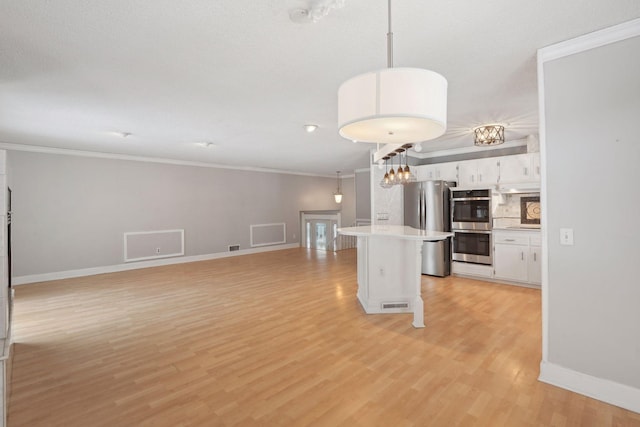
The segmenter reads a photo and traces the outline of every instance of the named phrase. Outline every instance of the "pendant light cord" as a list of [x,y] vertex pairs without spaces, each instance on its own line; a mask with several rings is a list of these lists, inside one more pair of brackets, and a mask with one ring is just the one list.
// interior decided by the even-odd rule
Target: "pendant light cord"
[[393,68],[393,36],[391,24],[391,0],[388,0],[388,22],[387,45],[387,54],[388,60],[387,64],[388,68]]

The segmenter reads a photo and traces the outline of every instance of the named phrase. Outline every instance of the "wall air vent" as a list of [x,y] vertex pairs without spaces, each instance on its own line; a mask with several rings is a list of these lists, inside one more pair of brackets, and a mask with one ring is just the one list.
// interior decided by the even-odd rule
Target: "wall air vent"
[[409,307],[409,303],[407,302],[396,302],[394,303],[382,303],[382,309],[400,309],[398,308],[408,309]]
[[240,247],[240,245],[229,245],[229,251],[239,251]]

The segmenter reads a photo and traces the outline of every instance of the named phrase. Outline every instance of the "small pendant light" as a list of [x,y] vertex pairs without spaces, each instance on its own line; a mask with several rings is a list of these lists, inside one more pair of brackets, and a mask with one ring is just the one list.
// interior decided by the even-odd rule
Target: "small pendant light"
[[334,198],[336,203],[340,204],[342,200],[343,195],[340,188],[340,171],[337,171],[337,190],[335,194],[334,192]]

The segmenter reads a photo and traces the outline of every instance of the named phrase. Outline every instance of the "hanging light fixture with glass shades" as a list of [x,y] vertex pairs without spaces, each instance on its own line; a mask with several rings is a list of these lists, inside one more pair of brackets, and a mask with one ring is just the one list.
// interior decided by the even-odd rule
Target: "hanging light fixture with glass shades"
[[404,184],[412,182],[416,182],[416,178],[415,176],[411,171],[408,165],[408,150],[412,147],[411,144],[404,144],[401,149],[404,151],[405,166],[403,172],[402,180],[402,184]]
[[385,174],[383,178],[380,183],[381,188],[391,188],[393,184],[391,182],[387,168],[387,161],[388,161],[390,157],[386,156],[382,159],[384,162],[385,170]]
[[447,106],[447,80],[441,75],[433,71],[415,68],[393,68],[393,34],[391,28],[391,0],[388,0],[387,68],[355,76],[342,84],[338,91],[338,114],[339,134],[345,138],[362,142],[398,144],[413,143],[430,140],[441,136],[446,130]]
[[[410,144],[406,144],[392,152],[389,153],[381,159],[384,161],[385,169],[385,174],[380,183],[380,187],[387,189],[392,187],[395,185],[400,185],[412,182],[416,182],[416,178],[413,173],[412,173],[408,164],[407,152],[412,145]],[[393,158],[397,156],[399,158],[397,171],[394,171]],[[387,173],[387,161],[391,159],[391,170]],[[402,162],[403,152],[404,154],[404,167],[402,166]]]
[[342,200],[343,195],[341,191],[340,180],[340,171],[337,171],[337,190],[334,194],[334,198],[336,203],[340,204]]
[[489,125],[485,125],[477,127],[473,129],[475,137],[475,146],[486,146],[497,145],[501,144],[505,142],[504,135],[504,126],[496,124]]

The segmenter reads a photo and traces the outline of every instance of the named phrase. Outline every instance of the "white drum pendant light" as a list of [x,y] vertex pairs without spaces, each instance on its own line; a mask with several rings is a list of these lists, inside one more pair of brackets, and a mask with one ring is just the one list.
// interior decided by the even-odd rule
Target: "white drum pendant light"
[[391,0],[388,0],[389,31],[387,35],[388,59],[388,68],[356,76],[343,83],[338,90],[338,120],[340,135],[348,139],[361,142],[404,144],[430,140],[441,136],[446,130],[447,106],[447,80],[441,75],[433,71],[415,68],[393,68],[393,34],[391,30]]

